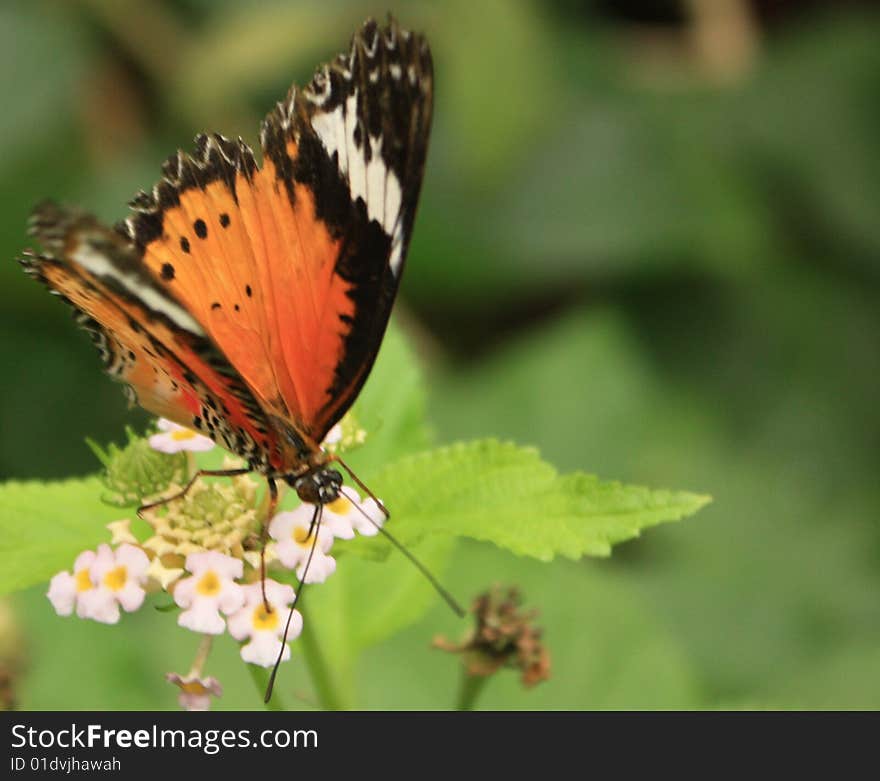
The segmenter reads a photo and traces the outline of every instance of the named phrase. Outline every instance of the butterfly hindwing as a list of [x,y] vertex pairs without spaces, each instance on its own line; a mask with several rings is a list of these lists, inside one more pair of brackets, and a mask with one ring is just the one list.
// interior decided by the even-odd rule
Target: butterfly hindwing
[[130,398],[152,413],[206,433],[228,449],[264,468],[281,457],[272,446],[273,433],[259,406],[235,372],[185,308],[146,278],[135,251],[117,234],[86,215],[68,211],[47,203],[36,209],[31,229],[49,251],[45,254],[27,254],[22,260],[25,268],[73,306],[78,323],[90,333],[110,376],[128,385]]

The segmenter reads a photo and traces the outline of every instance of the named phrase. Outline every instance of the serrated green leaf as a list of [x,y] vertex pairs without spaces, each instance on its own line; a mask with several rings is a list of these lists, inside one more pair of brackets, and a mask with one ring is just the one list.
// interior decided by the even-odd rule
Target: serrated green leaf
[[387,466],[373,481],[383,497],[387,497],[394,513],[394,532],[405,542],[412,543],[431,533],[465,536],[494,543],[518,554],[549,561],[557,554],[575,559],[584,555],[607,556],[613,544],[638,536],[643,528],[691,515],[710,501],[709,497],[681,491],[656,490],[601,480],[595,476],[579,473],[561,475],[534,450],[492,440],[466,442],[407,457]]
[[369,378],[354,407],[358,422],[368,433],[365,444],[345,457],[347,462],[359,471],[359,476],[366,480],[385,464],[403,455],[425,449],[430,443],[430,433],[425,421],[425,395],[420,367],[412,349],[393,317],[374,367]]
[[103,527],[108,523],[125,516],[125,511],[102,504],[99,499],[104,486],[97,477],[48,483],[32,482],[10,482],[0,486],[0,519],[4,531],[0,538],[0,558],[4,563],[0,576],[0,593],[6,593],[48,581],[53,574],[63,569],[70,569],[76,556],[84,550],[95,547],[100,541],[109,541],[109,535]]

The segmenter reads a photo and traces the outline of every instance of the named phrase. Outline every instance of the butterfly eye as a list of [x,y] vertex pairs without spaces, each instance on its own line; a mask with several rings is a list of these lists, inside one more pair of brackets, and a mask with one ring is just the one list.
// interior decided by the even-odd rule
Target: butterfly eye
[[342,476],[338,471],[331,469],[321,469],[298,478],[292,483],[301,501],[311,504],[328,504],[339,497],[342,483]]
[[313,473],[299,478],[295,481],[294,486],[298,496],[302,502],[310,504],[324,504],[322,496],[325,491],[324,487],[319,480],[317,474]]
[[342,476],[337,470],[325,469],[318,476],[320,483],[319,492],[322,504],[327,504],[332,502],[339,498],[340,494],[340,488],[342,484]]

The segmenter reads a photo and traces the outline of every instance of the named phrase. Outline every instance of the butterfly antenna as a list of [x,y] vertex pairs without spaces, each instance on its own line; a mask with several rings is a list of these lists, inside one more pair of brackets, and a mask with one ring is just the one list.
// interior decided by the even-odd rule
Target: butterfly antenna
[[[383,535],[388,539],[390,543],[408,559],[420,572],[449,606],[460,618],[465,616],[466,612],[452,595],[440,583],[421,561],[416,558],[412,553],[389,532],[372,518],[352,497],[340,489],[340,493]],[[381,508],[381,503],[370,494]],[[386,511],[386,517],[390,517]]]
[[302,594],[308,572],[316,546],[322,516],[323,504],[317,504],[309,528],[309,533],[314,535],[308,557],[304,567],[302,576],[299,580],[294,599],[289,610],[280,646],[278,655],[269,678],[263,703],[268,703],[272,695],[276,677],[283,658],[285,646],[293,615]]
[[375,495],[360,479],[344,461],[337,455],[332,455],[331,460],[340,464],[360,489],[366,493],[377,505],[386,518],[390,520],[390,513],[381,501]]

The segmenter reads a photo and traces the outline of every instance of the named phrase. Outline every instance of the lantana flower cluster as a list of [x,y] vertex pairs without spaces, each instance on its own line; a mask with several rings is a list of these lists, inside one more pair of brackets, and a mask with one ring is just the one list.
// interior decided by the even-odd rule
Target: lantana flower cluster
[[[315,507],[304,503],[292,510],[279,512],[269,520],[265,535],[263,531],[265,508],[257,504],[257,483],[247,475],[224,481],[197,481],[185,496],[143,513],[153,533],[142,542],[133,534],[129,518],[108,524],[113,540],[77,556],[71,571],[59,572],[51,580],[47,596],[59,615],[72,615],[108,624],[118,624],[122,613],[141,609],[149,592],[166,592],[180,610],[176,619],[180,626],[208,638],[228,632],[239,643],[243,661],[265,667],[290,658],[289,642],[302,632],[303,616],[294,610],[285,641],[283,635],[296,594],[292,585],[263,574],[263,564],[269,573],[287,572],[287,578],[308,583],[322,583],[335,572],[337,563],[331,553],[335,540],[376,534],[385,518],[376,502],[346,486],[345,495],[324,506],[320,526],[312,529]],[[214,447],[212,440],[165,420],[158,421],[158,431],[147,440],[154,454],[204,453]],[[200,676],[207,652],[203,650],[189,675],[168,674],[167,679],[181,687],[180,705],[189,709],[204,709],[221,690],[217,680]],[[344,437],[339,425],[326,438],[335,447]],[[163,494],[171,497],[182,488],[172,483]],[[239,464],[228,458],[223,467],[232,469]],[[189,454],[191,470],[195,470],[195,462]]]

